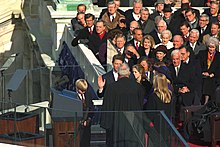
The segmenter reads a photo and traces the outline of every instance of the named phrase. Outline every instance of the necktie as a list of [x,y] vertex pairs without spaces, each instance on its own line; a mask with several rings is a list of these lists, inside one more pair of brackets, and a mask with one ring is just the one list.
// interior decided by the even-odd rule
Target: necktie
[[204,28],[201,29],[201,34],[203,34],[204,30]]
[[112,14],[111,16],[111,20],[113,23],[114,19],[114,16]]
[[82,101],[84,109],[86,107],[85,98],[84,94],[81,94]]
[[93,28],[89,28],[90,35],[92,35],[92,31],[93,33],[92,29]]
[[179,71],[179,67],[176,67],[176,76],[178,76]]
[[135,46],[138,51],[139,45],[138,47],[138,42],[136,42],[136,46]]
[[121,55],[122,53],[121,54],[121,49],[119,48],[117,49],[119,54]]

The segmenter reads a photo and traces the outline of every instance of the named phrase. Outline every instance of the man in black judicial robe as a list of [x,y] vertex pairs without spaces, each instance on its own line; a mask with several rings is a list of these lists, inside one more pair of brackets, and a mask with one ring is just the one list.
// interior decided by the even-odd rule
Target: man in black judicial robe
[[101,127],[105,128],[109,134],[105,134],[110,137],[107,146],[115,146],[119,147],[123,146],[130,147],[138,147],[144,145],[144,131],[142,122],[140,117],[142,113],[128,112],[129,111],[139,111],[143,109],[144,94],[139,84],[133,80],[129,79],[130,71],[128,64],[124,63],[119,67],[118,72],[120,77],[118,81],[111,84],[107,87],[104,97],[102,111],[118,111],[116,112],[103,112],[101,118]]

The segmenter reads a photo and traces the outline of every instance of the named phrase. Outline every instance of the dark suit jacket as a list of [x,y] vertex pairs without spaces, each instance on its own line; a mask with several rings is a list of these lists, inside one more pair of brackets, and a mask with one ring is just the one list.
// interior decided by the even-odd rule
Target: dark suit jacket
[[200,52],[199,51],[203,50],[207,50],[206,49],[205,45],[199,42],[197,42],[195,47],[194,50],[192,49],[189,43],[190,42],[187,42],[185,43],[186,47],[191,48],[190,53],[192,57],[195,55],[196,55]]
[[[174,17],[178,18],[179,17],[181,16],[182,12],[182,10],[184,9],[181,8],[177,9],[174,13]],[[199,18],[200,14],[200,11],[197,9],[192,8],[195,12],[197,18]]]
[[106,89],[108,85],[116,81],[115,80],[113,73],[113,70],[110,71],[106,73],[107,74],[102,75],[103,81],[105,78],[105,83],[103,91],[100,93],[99,94],[99,90],[97,90],[97,94],[99,98],[102,98],[104,95]]
[[71,18],[71,23],[73,31],[74,31],[74,35],[77,36],[79,34],[80,30],[84,29],[84,26],[83,26],[78,22],[76,17],[72,19]]
[[202,42],[203,36],[210,33],[211,31],[210,25],[208,24],[204,32],[201,34],[201,27],[197,27],[197,29],[199,32],[199,40],[197,41]]
[[[182,63],[181,64],[180,69],[178,75],[179,76],[176,76],[176,72],[173,64],[172,64],[168,67],[171,73],[172,82],[174,90],[174,95],[175,93],[176,97],[181,97],[182,100],[181,105],[185,106],[189,106],[193,104],[194,99],[195,95],[195,85],[196,83],[194,75],[192,75],[188,66]],[[178,92],[179,88],[185,87],[183,86],[187,86],[190,91],[191,92],[184,93],[180,93]]]
[[182,13],[178,15],[181,15],[177,17],[176,15],[176,18],[173,14],[171,20],[168,26],[167,27],[168,30],[170,30],[173,36],[176,35],[181,35],[180,28],[181,23],[185,21],[185,19],[183,15],[182,14]]
[[89,44],[88,42],[89,49],[91,49],[94,54],[94,55],[98,56],[99,49],[102,44],[107,42],[107,31],[105,34],[102,39],[100,39],[98,34],[96,32],[94,33],[90,36],[89,37]]
[[155,55],[154,51],[155,50],[151,48],[149,53],[147,57],[147,54],[146,56],[145,49],[141,46],[138,50],[139,55],[142,57],[143,56],[149,58],[154,58],[154,53]]
[[80,146],[82,147],[86,146],[90,146],[91,130],[91,119],[92,119],[94,114],[91,112],[88,111],[94,111],[94,106],[92,101],[93,99],[92,94],[87,90],[85,94],[84,93],[85,99],[85,103],[83,105],[83,111],[84,111],[83,115],[82,122],[86,121],[90,123],[86,126],[79,125],[80,129]]
[[202,94],[202,75],[201,66],[199,60],[190,58],[188,63],[183,63],[187,65],[190,71],[190,72],[193,76],[194,78],[195,76],[195,84],[196,82],[195,91],[195,98],[193,104],[195,105],[199,105],[201,100]]
[[[136,48],[136,46],[134,42],[134,37],[133,39],[127,42],[125,46],[130,44],[134,46],[135,50]],[[139,44],[138,51],[139,49],[140,47],[141,49],[141,44]]]
[[146,7],[154,7],[154,2],[155,4],[156,0],[143,0],[142,3],[143,1],[143,6]]
[[145,35],[148,34],[155,29],[155,25],[154,21],[153,21],[150,19],[149,19],[142,24],[141,20],[138,21],[140,27],[143,31],[144,36]]
[[155,44],[157,44],[161,43],[161,42],[157,34],[157,32],[155,28],[151,33],[150,31],[150,35],[154,38]]
[[[88,46],[89,40],[89,36],[91,36],[90,31],[89,33],[88,27],[83,28],[85,29],[80,30],[79,34],[75,37],[77,38],[74,38],[72,42],[72,46],[77,46],[79,44],[78,41],[81,41],[79,42],[83,44],[87,44]],[[96,33],[95,25],[92,33]]]
[[154,21],[155,19],[155,17],[160,16],[160,13],[157,11],[153,12],[152,15],[151,13],[149,18]]
[[[204,10],[203,14],[207,14],[209,17],[209,23],[212,24],[210,23],[214,22],[218,21],[218,16],[212,16],[212,14],[210,12],[210,8],[208,8]],[[220,9],[219,7],[218,13],[220,13]]]
[[133,13],[133,9],[129,9],[125,11],[126,23],[127,28],[131,27],[130,26],[130,22],[131,22],[135,20],[132,14]]

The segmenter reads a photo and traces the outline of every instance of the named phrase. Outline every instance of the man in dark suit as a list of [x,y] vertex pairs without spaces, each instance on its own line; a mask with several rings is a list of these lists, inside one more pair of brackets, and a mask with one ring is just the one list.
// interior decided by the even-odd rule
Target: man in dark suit
[[127,42],[128,42],[133,39],[133,31],[135,28],[139,28],[139,25],[137,21],[132,21],[130,24],[130,26],[128,32],[126,34],[126,38]]
[[161,43],[161,33],[165,30],[167,29],[167,25],[165,21],[163,19],[161,20],[156,24],[156,28],[151,32],[150,31],[150,35],[154,38],[155,44],[157,44]]
[[218,14],[220,13],[219,2],[220,1],[212,1],[210,5],[210,8],[204,10],[203,14],[207,14],[209,17],[211,23],[214,22],[218,21]]
[[198,27],[199,26],[199,22],[197,16],[196,18],[196,13],[192,8],[188,8],[185,12],[185,16],[186,20],[189,24],[191,29],[194,29]]
[[96,23],[96,32],[89,36],[89,40],[88,47],[93,53],[97,58],[98,59],[99,50],[101,50],[100,48],[103,44],[107,44],[107,36],[106,27],[104,21],[100,20],[99,19]]
[[133,9],[127,9],[129,10],[125,11],[126,23],[127,28],[129,28],[131,22],[135,20],[136,21],[138,21],[140,18],[140,12],[142,8],[142,1],[138,0],[136,1],[134,1]]
[[190,69],[187,65],[182,63],[181,60],[181,55],[179,51],[180,50],[175,50],[171,53],[172,61],[173,63],[168,67],[171,73],[172,82],[174,91],[173,94],[174,98],[175,110],[175,119],[178,123],[180,119],[180,111],[181,107],[186,106],[190,106],[192,105],[195,98],[195,78],[191,73]]
[[150,15],[150,19],[154,21],[155,19],[155,17],[159,16],[163,17],[163,13],[164,5],[165,4],[164,0],[157,0],[154,5],[155,6],[155,10],[157,10]]
[[[138,121],[137,116],[142,116],[137,113],[131,112],[121,112],[124,111],[135,111],[142,110],[143,108],[144,94],[140,84],[133,80],[129,78],[130,74],[130,70],[127,64],[125,63],[119,66],[118,72],[120,77],[118,81],[111,84],[106,90],[104,97],[102,111],[117,111],[114,113],[102,113],[101,120],[101,125],[104,129],[109,130],[107,135],[110,137],[110,141],[108,145],[112,147],[113,146],[123,146],[130,147],[143,146],[140,144],[144,139],[144,135],[142,123],[140,123],[144,121]],[[138,129],[138,134],[132,133],[134,129]]]
[[96,32],[95,28],[94,23],[95,16],[93,14],[89,13],[85,15],[85,19],[87,26],[88,27],[86,27],[80,31],[80,33],[76,36],[77,37],[73,39],[72,44],[73,46],[77,46],[80,43],[89,45],[88,44],[89,40],[88,40],[91,35]]
[[193,56],[198,54],[199,52],[199,51],[203,50],[207,50],[206,49],[205,45],[200,42],[198,42],[199,36],[199,31],[197,29],[193,29],[190,31],[189,40],[189,41],[184,44],[189,48],[191,48],[190,54],[191,52],[191,57],[193,57]]
[[179,8],[176,12],[175,10],[174,17],[178,18],[179,17],[185,17],[181,14],[186,12],[184,11],[189,8],[192,8],[193,9],[195,13],[197,18],[199,18],[200,14],[199,10],[195,9],[191,7],[191,0],[181,0],[181,8]]
[[142,8],[141,11],[141,17],[138,21],[140,27],[143,31],[143,34],[146,34],[144,35],[148,34],[155,29],[155,25],[154,20],[153,22],[150,18],[149,20],[149,17],[150,14],[148,8]]
[[110,84],[118,80],[118,68],[124,61],[124,57],[121,55],[114,55],[112,60],[112,64],[113,68],[112,70],[101,76],[101,74],[98,78],[98,85],[99,89],[97,90],[97,94],[99,98],[102,98],[104,95],[105,91],[109,84]]
[[128,42],[127,43],[126,45],[130,44],[133,45],[136,50],[140,49],[138,48],[141,47],[141,42],[143,38],[143,34],[142,29],[138,28],[135,28],[132,33],[133,35],[133,39]]
[[184,43],[183,39],[181,35],[175,35],[173,38],[173,48],[169,49],[167,53],[167,57],[170,61],[171,59],[171,53],[173,50],[180,49],[180,48],[183,44]]
[[184,41],[185,42],[189,41],[189,37],[190,27],[189,23],[186,21],[185,21],[181,23],[180,26],[180,30],[182,37]]
[[71,22],[72,28],[74,32],[74,35],[77,36],[79,34],[80,30],[84,29],[86,26],[85,17],[85,13],[83,12],[78,12],[76,18],[77,19],[72,19]]
[[124,55],[125,63],[127,63],[130,69],[132,69],[133,65],[137,64],[137,62],[140,57],[140,56],[137,50],[133,45],[129,44],[125,47]]
[[209,23],[209,16],[206,14],[202,14],[199,19],[199,27],[196,29],[199,31],[200,35],[199,36],[199,40],[197,41],[202,42],[203,36],[210,33],[211,29]]
[[[77,7],[77,13],[84,13],[85,15],[86,11],[86,5],[84,4],[79,4]],[[71,19],[71,24],[74,31],[74,26],[73,25],[78,23],[78,21],[77,17],[75,17]]]
[[168,67],[171,73],[171,75],[173,86],[175,99],[174,100],[176,104],[176,112],[177,120],[179,119],[179,115],[180,109],[182,106],[190,106],[194,103],[193,102],[195,95],[195,77],[192,75],[191,74],[189,67],[185,64],[181,63],[181,55],[179,50],[175,50],[171,52],[172,64]]
[[75,83],[76,89],[77,95],[78,93],[78,98],[82,101],[83,107],[83,111],[84,111],[82,120],[80,122],[80,147],[85,147],[90,146],[91,132],[91,122],[93,115],[94,114],[88,111],[94,111],[94,108],[92,100],[93,100],[92,95],[89,91],[88,88],[89,85],[85,79],[78,79]]
[[214,38],[220,39],[220,33],[219,35],[220,30],[220,26],[218,21],[216,22],[211,23],[211,28],[210,33],[203,36],[203,38],[202,43],[205,44],[206,44],[207,40],[211,37],[216,37]]
[[201,84],[202,86],[202,79],[201,68],[199,60],[191,58],[190,57],[190,51],[187,47],[183,46],[181,47],[180,47],[181,59],[184,65],[185,63],[189,68],[190,72],[193,77],[195,77],[195,81],[196,85],[195,90],[195,98],[193,102],[194,105],[200,105],[202,96],[202,89]]

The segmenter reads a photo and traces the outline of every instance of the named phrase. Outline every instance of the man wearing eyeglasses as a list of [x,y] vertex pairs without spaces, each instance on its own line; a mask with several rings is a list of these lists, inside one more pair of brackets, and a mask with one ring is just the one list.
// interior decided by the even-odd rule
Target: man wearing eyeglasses
[[200,35],[199,36],[199,40],[197,41],[202,42],[202,39],[204,35],[209,34],[211,29],[210,30],[209,20],[209,16],[206,14],[202,14],[199,19],[199,27],[196,29],[199,31]]

